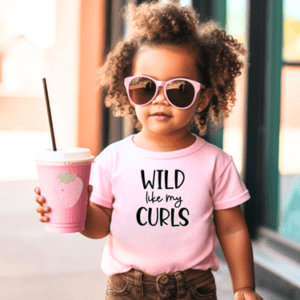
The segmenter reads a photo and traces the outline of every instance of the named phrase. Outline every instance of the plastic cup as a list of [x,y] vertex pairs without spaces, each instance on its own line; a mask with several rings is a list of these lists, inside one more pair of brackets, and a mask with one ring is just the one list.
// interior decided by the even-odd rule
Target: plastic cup
[[89,149],[79,148],[65,148],[54,151],[50,149],[44,150],[38,153],[35,159],[37,167],[38,178],[41,194],[45,199],[45,203],[51,208],[51,212],[47,215],[50,220],[45,225],[45,230],[49,232],[58,233],[69,233],[80,232],[84,230],[86,215],[88,196],[87,192],[88,188],[91,168],[91,164],[94,158],[91,154]]

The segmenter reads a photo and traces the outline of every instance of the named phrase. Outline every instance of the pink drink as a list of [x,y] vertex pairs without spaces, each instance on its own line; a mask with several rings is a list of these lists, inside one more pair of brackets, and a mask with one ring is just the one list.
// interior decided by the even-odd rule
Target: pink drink
[[55,151],[49,149],[39,152],[35,160],[37,165],[38,178],[41,194],[45,199],[45,205],[51,207],[51,212],[47,215],[50,220],[45,226],[46,231],[57,233],[70,233],[83,231],[85,222],[87,206],[88,196],[87,192],[89,183],[91,164],[94,158],[88,149],[78,148],[66,148]]

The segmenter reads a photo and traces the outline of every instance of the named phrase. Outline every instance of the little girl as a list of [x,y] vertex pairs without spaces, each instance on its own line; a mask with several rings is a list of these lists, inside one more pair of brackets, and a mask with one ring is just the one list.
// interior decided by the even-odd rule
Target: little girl
[[[105,299],[216,299],[216,289],[212,271],[217,271],[219,264],[215,251],[218,238],[229,267],[236,300],[262,299],[255,291],[252,248],[251,243],[240,205],[250,198],[248,192],[239,176],[231,156],[190,132],[190,127],[197,125],[201,136],[206,132],[208,122],[220,123],[220,119],[227,116],[235,102],[235,78],[240,75],[243,64],[239,57],[245,53],[243,46],[222,30],[214,22],[200,23],[194,8],[158,2],[137,5],[129,4],[124,12],[131,20],[130,34],[111,51],[100,71],[101,85],[108,88],[106,103],[114,108],[116,115],[131,114],[139,132],[110,145],[98,155],[92,168],[88,194],[89,200],[85,229],[82,234],[90,238],[99,239],[109,235],[103,252],[102,269],[109,277]],[[41,214],[40,222],[48,222],[51,208],[44,206],[45,198],[37,196],[36,201],[40,204],[37,210]],[[37,187],[35,191],[39,196],[41,191]]]

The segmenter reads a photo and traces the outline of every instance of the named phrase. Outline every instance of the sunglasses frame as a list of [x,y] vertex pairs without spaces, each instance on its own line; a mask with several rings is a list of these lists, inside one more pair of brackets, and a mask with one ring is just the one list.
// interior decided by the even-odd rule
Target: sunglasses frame
[[[178,109],[187,109],[191,107],[194,103],[196,99],[197,95],[201,88],[206,89],[205,85],[193,80],[185,78],[174,78],[167,81],[160,81],[153,78],[149,76],[143,75],[137,75],[133,76],[127,77],[124,80],[124,84],[126,89],[127,95],[130,101],[133,105],[140,106],[144,106],[150,104],[156,97],[157,96],[159,87],[162,86],[164,90],[164,94],[166,99],[170,105]],[[184,80],[192,84],[194,88],[195,94],[194,93],[194,98],[190,105],[186,107],[179,107],[174,105],[169,99],[167,95],[167,85],[174,80]],[[129,87],[130,83],[134,78],[137,78],[140,77],[146,78],[151,80],[155,83],[156,87],[156,90],[154,95],[151,100],[144,104],[137,104],[132,101],[130,97],[129,91]]]

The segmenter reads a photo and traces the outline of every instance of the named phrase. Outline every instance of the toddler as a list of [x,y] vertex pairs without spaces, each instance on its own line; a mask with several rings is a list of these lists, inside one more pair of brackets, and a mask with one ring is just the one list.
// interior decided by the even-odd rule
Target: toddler
[[[218,271],[219,264],[215,251],[218,238],[231,273],[234,296],[236,300],[262,299],[255,291],[252,248],[247,228],[240,205],[251,198],[238,173],[231,156],[189,131],[192,126],[197,127],[201,136],[205,134],[209,122],[219,124],[223,118],[228,116],[235,101],[235,78],[240,75],[243,64],[240,58],[246,51],[240,43],[227,34],[212,21],[202,23],[193,8],[172,3],[167,4],[157,1],[138,5],[128,4],[123,14],[129,18],[129,32],[124,41],[120,41],[108,55],[105,63],[100,70],[100,85],[107,88],[106,104],[112,108],[117,116],[131,115],[138,132],[105,148],[97,157],[92,167],[88,196],[89,200],[85,228],[82,234],[88,238],[99,239],[108,236],[105,246],[102,261],[102,269],[109,277],[107,285],[106,299],[182,299],[216,299],[216,288],[212,271]],[[41,222],[47,222],[51,216],[51,208],[45,206],[40,190],[36,188],[38,207]]]

